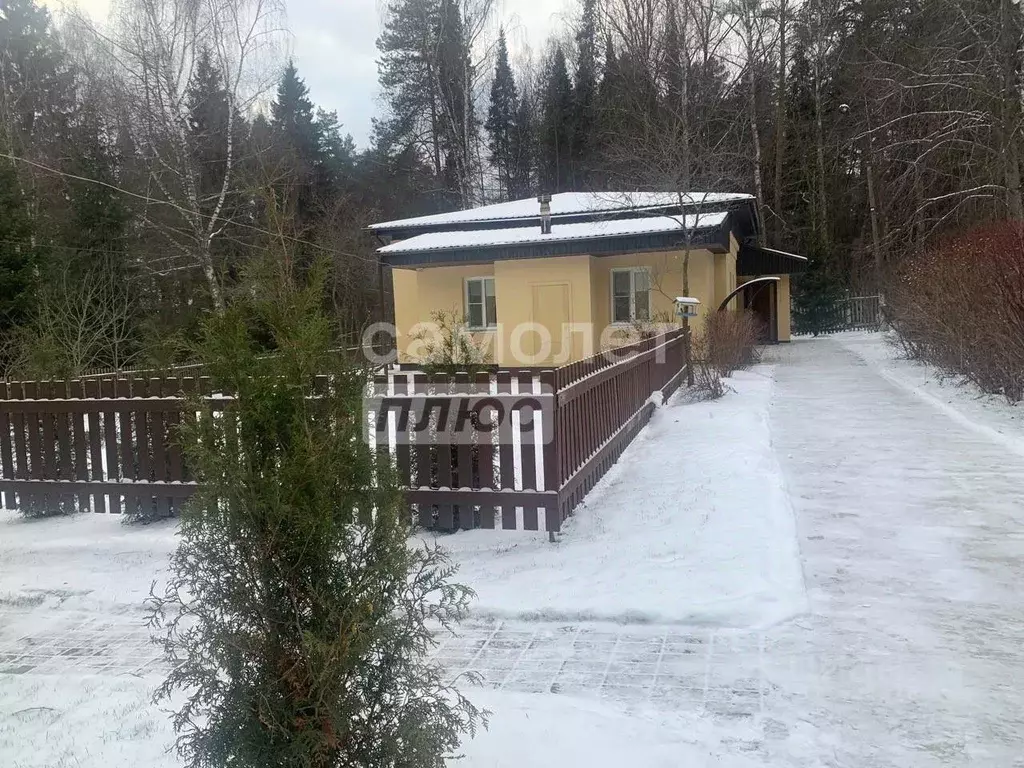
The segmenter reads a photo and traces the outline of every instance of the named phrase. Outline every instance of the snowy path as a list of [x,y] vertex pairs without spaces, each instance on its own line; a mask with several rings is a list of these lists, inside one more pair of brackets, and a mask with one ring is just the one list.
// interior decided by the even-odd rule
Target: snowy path
[[880,365],[855,354],[859,342],[839,338],[799,342],[782,351],[771,418],[773,440],[796,511],[811,615],[775,633],[765,652],[767,678],[780,686],[773,705],[782,722],[805,719],[833,746],[836,766],[1024,766],[1024,479],[1024,457],[1007,451],[1005,444],[983,429],[971,428]]
[[[867,768],[1024,768],[1024,451],[1024,424],[1019,409],[981,405],[966,392],[930,384],[921,369],[889,360],[877,336],[852,335],[798,342],[772,350],[774,383],[747,373],[737,378],[738,394],[718,403],[665,407],[579,514],[560,544],[459,534],[448,539],[488,608],[437,651],[452,675],[476,671],[486,688],[472,694],[495,714],[492,729],[467,746],[467,768],[513,765],[769,766]],[[169,531],[123,532],[119,527],[99,554],[78,562],[73,538],[52,537],[38,547],[75,564],[69,584],[31,567],[31,556],[0,545],[0,671],[0,737],[0,765],[6,746],[15,745],[15,766],[136,764],[172,768],[178,763],[158,748],[171,740],[165,716],[145,701],[161,664],[140,628],[137,600],[171,542]],[[803,569],[799,596],[785,579],[763,577],[787,566],[789,557]],[[666,474],[681,488],[635,507]],[[690,462],[666,456],[663,448],[685,439],[691,443]],[[717,595],[727,598],[713,613],[695,609]],[[586,614],[616,616],[620,623],[586,622]],[[107,521],[55,522],[60,531]],[[642,514],[654,536],[632,524],[629,514]],[[800,615],[771,625],[781,606]],[[731,534],[736,550],[721,557],[721,541]],[[665,462],[660,475],[649,470],[660,455]],[[709,618],[702,626],[685,622],[698,614]],[[4,579],[17,597],[4,601]],[[755,444],[747,453],[737,435]]]

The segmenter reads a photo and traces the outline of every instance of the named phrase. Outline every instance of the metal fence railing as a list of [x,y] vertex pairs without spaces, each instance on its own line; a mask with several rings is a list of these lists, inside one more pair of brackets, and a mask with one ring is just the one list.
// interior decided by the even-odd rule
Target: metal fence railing
[[878,330],[882,322],[882,295],[849,297],[800,308],[793,306],[793,332],[798,335],[819,335],[851,330]]

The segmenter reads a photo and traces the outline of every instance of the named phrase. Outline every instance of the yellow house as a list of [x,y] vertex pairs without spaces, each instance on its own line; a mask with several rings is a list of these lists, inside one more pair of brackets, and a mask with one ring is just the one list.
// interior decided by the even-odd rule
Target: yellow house
[[[698,334],[708,312],[748,308],[762,317],[767,341],[789,341],[789,275],[803,269],[805,258],[757,246],[760,225],[752,195],[705,193],[559,193],[548,198],[520,200],[461,211],[376,224],[370,228],[385,243],[378,249],[382,262],[392,268],[398,362],[414,364],[422,359],[424,340],[437,332],[434,315],[440,311],[463,320],[491,362],[503,367],[553,366],[569,363],[629,340],[652,324],[678,324],[676,297],[688,296],[700,300],[697,316],[689,322]],[[776,280],[753,280],[773,275]]]

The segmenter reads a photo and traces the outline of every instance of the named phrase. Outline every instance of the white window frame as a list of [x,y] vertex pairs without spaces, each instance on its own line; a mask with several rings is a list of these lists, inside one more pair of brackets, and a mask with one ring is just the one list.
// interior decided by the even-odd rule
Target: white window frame
[[[494,276],[485,276],[465,278],[464,283],[464,315],[468,329],[472,331],[494,331],[497,325],[496,317],[492,318],[487,317],[486,287],[483,283],[489,280],[492,284],[492,289],[494,289]],[[473,282],[481,282],[482,314],[484,323],[480,326],[475,326],[470,324],[469,299],[469,285]],[[494,290],[495,302],[495,315],[496,313],[496,290]]]
[[[611,274],[609,281],[610,295],[610,317],[612,325],[626,326],[636,322],[636,304],[635,274],[642,273],[647,274],[648,284],[648,322],[652,316],[653,312],[651,297],[652,283],[649,267],[632,267],[614,268],[610,270]],[[630,277],[629,302],[629,320],[615,320],[615,273],[628,273]]]

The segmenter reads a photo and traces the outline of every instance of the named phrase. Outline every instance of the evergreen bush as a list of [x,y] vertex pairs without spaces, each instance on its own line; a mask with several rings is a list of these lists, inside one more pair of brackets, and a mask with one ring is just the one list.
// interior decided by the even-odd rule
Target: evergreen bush
[[[225,313],[205,320],[200,351],[217,391],[234,398],[218,415],[199,399],[188,410],[200,414],[183,428],[185,452],[202,486],[182,513],[179,546],[172,558],[169,583],[152,597],[153,623],[165,633],[165,653],[173,669],[157,693],[159,701],[180,690],[187,698],[174,717],[179,752],[190,768],[231,766],[301,768],[441,766],[481,721],[482,713],[445,681],[442,670],[426,658],[437,633],[451,630],[464,614],[471,591],[451,582],[455,569],[439,549],[411,547],[408,536],[411,522],[389,462],[363,440],[361,400],[368,372],[358,363],[331,356],[332,328],[323,311],[323,270],[318,268],[299,286],[281,261],[266,261],[249,276],[245,290]],[[261,345],[268,334],[275,350],[268,355]]]

